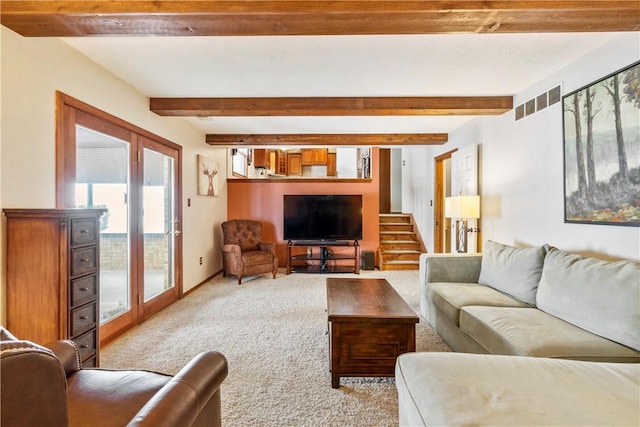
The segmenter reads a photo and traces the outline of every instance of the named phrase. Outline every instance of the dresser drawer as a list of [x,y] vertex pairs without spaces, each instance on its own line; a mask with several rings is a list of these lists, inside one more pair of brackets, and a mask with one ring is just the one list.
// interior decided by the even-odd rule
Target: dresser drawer
[[97,366],[97,357],[94,356],[89,359],[82,361],[81,362],[81,367],[84,368],[96,368]]
[[97,248],[95,246],[86,248],[74,249],[71,252],[71,276],[76,276],[96,271],[97,261]]
[[96,221],[91,219],[71,219],[71,245],[74,246],[95,243],[97,242],[97,235],[98,233]]
[[71,281],[71,307],[75,307],[92,301],[96,299],[97,291],[97,277],[94,273],[94,275],[87,276],[77,279]]
[[71,334],[70,332],[71,337],[75,337],[92,328],[94,328],[97,322],[97,312],[95,302],[81,307],[71,310],[71,322],[70,326]]
[[73,340],[77,344],[80,355],[80,359],[83,361],[87,359],[96,353],[96,344],[97,342],[96,337],[96,333],[95,329]]

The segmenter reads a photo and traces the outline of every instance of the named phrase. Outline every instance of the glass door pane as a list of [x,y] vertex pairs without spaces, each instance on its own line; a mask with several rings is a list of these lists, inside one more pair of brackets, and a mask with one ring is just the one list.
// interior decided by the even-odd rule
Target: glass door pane
[[76,126],[76,207],[98,207],[107,209],[100,222],[100,297],[99,301],[100,323],[103,324],[124,313],[131,310],[130,291],[129,211],[128,202],[130,184],[129,169],[129,161],[130,143],[81,126]]
[[175,185],[174,158],[150,149],[144,148],[144,166],[143,203],[144,291],[144,298],[145,302],[166,291],[175,287],[175,273],[174,269],[175,259],[175,237],[177,221],[175,213]]

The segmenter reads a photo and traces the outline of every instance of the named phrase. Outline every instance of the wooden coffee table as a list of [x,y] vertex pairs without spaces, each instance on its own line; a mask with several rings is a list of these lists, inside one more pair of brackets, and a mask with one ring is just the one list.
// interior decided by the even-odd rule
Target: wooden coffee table
[[415,351],[415,325],[420,319],[388,282],[384,279],[326,278],[328,316],[330,365],[333,389],[339,387],[340,377],[385,377],[394,376],[396,358],[402,353]]

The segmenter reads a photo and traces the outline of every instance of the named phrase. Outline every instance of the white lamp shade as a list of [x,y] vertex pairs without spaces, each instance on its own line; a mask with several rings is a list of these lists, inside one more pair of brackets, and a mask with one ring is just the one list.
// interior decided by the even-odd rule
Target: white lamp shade
[[480,218],[480,199],[478,195],[474,195],[470,196],[463,196],[445,197],[445,217],[452,218]]

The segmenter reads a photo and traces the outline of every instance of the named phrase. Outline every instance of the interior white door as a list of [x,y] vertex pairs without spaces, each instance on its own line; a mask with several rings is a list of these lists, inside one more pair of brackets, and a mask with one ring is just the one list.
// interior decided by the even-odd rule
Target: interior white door
[[476,144],[458,149],[458,151],[452,154],[452,196],[465,195],[478,195],[478,148]]
[[[469,146],[458,149],[452,156],[452,189],[451,196],[470,195],[478,195],[478,146],[474,144]],[[477,251],[477,230],[478,225],[476,219],[466,219],[467,223],[467,227],[470,231],[466,233],[467,247],[467,252],[472,253]],[[451,247],[455,249],[456,245],[457,229],[453,229],[451,235]],[[452,228],[457,227],[457,220],[452,221]]]

